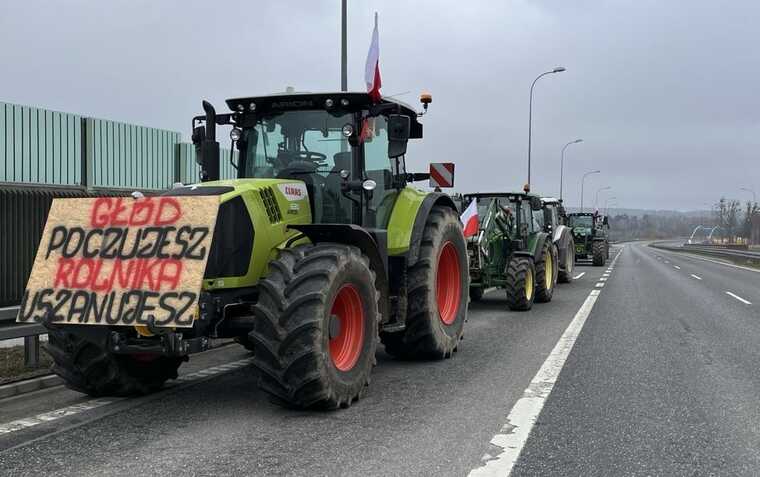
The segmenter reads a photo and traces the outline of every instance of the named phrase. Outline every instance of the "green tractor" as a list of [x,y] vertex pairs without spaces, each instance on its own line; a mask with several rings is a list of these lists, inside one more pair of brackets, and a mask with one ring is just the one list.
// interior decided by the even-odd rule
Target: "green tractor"
[[509,309],[522,311],[531,309],[534,302],[551,302],[558,275],[558,254],[551,237],[543,228],[544,213],[540,196],[527,193],[476,193],[464,195],[465,204],[477,200],[479,228],[476,234],[468,238],[468,249],[470,268],[470,296],[473,301],[480,300],[487,289],[494,287],[505,289]]
[[572,228],[575,241],[575,253],[576,259],[587,259],[590,257],[594,266],[603,266],[609,257],[608,220],[606,216],[601,216],[597,213],[580,212],[568,214],[568,225]]
[[575,244],[572,229],[567,226],[567,216],[561,200],[554,198],[541,198],[544,212],[544,228],[545,232],[551,235],[558,252],[558,281],[561,283],[570,283],[573,278],[573,273],[575,262]]
[[[444,193],[423,192],[408,185],[430,175],[407,173],[405,163],[407,140],[422,138],[421,114],[405,104],[386,98],[374,104],[366,93],[290,94],[228,99],[229,113],[219,114],[204,100],[205,115],[193,119],[193,138],[201,171],[201,183],[167,190],[163,196],[208,195],[220,197],[219,211],[193,328],[102,326],[45,323],[50,332],[49,351],[54,360],[54,371],[72,388],[94,396],[142,394],[159,389],[167,379],[176,378],[178,368],[188,354],[208,349],[209,338],[234,338],[253,351],[252,362],[259,372],[259,386],[277,402],[290,407],[334,409],[349,406],[366,392],[380,341],[392,356],[408,359],[445,359],[457,351],[467,316],[468,269],[466,244],[454,202]],[[230,125],[233,147],[239,151],[236,180],[220,180],[220,155],[215,128]],[[432,97],[424,95],[420,98],[426,111]]]

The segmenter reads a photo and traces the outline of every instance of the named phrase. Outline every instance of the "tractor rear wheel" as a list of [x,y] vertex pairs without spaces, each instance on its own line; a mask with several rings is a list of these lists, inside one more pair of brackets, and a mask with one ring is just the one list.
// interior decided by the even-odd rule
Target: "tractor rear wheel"
[[536,291],[535,301],[543,303],[551,301],[556,283],[557,256],[556,251],[556,247],[547,239],[543,245],[541,254],[535,263]]
[[408,303],[406,327],[403,331],[392,333],[381,333],[381,339],[387,352],[394,356],[410,359],[437,359],[450,358],[457,349],[467,317],[467,301],[465,295],[469,286],[466,246],[461,224],[456,213],[448,207],[433,206],[426,221],[417,262],[408,269]]
[[281,250],[278,258],[270,262],[268,275],[261,281],[259,299],[254,308],[256,319],[249,337],[255,348],[253,364],[259,371],[259,386],[280,404],[290,407],[331,409],[348,407],[366,392],[375,358],[380,315],[378,306],[379,294],[375,284],[375,273],[371,270],[368,258],[356,247],[332,243],[322,243]]
[[508,265],[506,273],[506,290],[507,304],[510,310],[517,311],[526,311],[531,309],[534,301],[536,288],[535,284],[536,280],[536,270],[532,259],[524,256],[513,256]]
[[564,256],[564,261],[563,268],[560,269],[558,275],[558,281],[561,283],[568,283],[572,282],[575,260],[575,246],[574,242],[571,238],[567,244]]
[[603,241],[596,241],[592,243],[593,265],[596,266],[603,266],[605,261],[605,245]]
[[167,380],[177,378],[177,369],[186,358],[173,358],[151,354],[129,355],[113,354],[93,343],[78,337],[58,327],[50,326],[48,330],[48,342],[45,349],[53,360],[52,371],[63,379],[65,385],[71,389],[87,394],[93,397],[143,395],[159,390]]

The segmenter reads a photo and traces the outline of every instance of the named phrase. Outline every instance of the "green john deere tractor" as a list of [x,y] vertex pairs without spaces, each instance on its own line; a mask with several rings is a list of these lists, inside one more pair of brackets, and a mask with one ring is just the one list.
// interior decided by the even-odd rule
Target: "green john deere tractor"
[[576,259],[587,259],[591,257],[594,266],[603,266],[606,261],[609,257],[608,220],[606,216],[601,216],[596,213],[580,212],[568,214],[568,225],[572,228],[575,242],[575,253]]
[[[253,362],[259,373],[259,386],[281,404],[302,408],[345,408],[366,393],[379,341],[388,353],[401,358],[449,359],[459,345],[467,315],[468,268],[466,244],[454,202],[446,194],[425,192],[409,186],[410,182],[426,179],[430,175],[407,173],[404,158],[408,139],[422,139],[421,112],[387,97],[374,104],[365,93],[342,93],[294,94],[228,99],[229,113],[217,114],[211,104],[204,102],[205,115],[193,119],[193,138],[201,170],[201,183],[165,191],[168,196],[207,195],[220,196],[220,207],[193,328],[162,329],[46,323],[50,331],[49,349],[57,372],[71,388],[93,395],[124,395],[154,391],[173,377],[189,353],[206,350],[210,338],[234,338],[253,351]],[[230,137],[239,154],[236,180],[219,180],[220,156],[215,127],[232,126]],[[432,97],[421,96],[425,111]]]
[[558,255],[550,234],[543,230],[543,211],[540,196],[527,193],[476,193],[464,195],[465,204],[477,200],[479,229],[475,235],[468,238],[468,249],[470,268],[470,296],[473,301],[479,300],[487,289],[494,287],[505,289],[508,307],[512,310],[529,310],[535,302],[549,302],[552,298],[558,275]]

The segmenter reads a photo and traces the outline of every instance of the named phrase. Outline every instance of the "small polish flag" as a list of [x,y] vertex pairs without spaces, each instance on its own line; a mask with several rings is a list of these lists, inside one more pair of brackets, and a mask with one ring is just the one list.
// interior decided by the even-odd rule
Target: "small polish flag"
[[379,102],[381,98],[380,92],[381,80],[379,65],[379,44],[378,21],[378,16],[375,12],[375,23],[365,67],[365,81],[368,93],[373,102]]
[[463,233],[465,238],[472,236],[477,234],[479,226],[478,214],[477,209],[477,200],[472,200],[471,202],[462,215],[460,219],[464,226]]

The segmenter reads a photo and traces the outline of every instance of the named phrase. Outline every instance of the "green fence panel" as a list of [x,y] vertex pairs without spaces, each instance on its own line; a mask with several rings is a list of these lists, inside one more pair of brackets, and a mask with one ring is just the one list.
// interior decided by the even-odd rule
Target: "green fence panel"
[[88,151],[89,185],[99,187],[111,187],[145,189],[162,189],[171,186],[175,173],[175,149],[181,138],[181,134],[177,132],[122,123],[114,121],[87,118],[86,134]]
[[77,185],[81,179],[81,137],[82,117],[77,115],[53,111],[8,103],[0,102],[0,182],[43,183],[61,185]]

